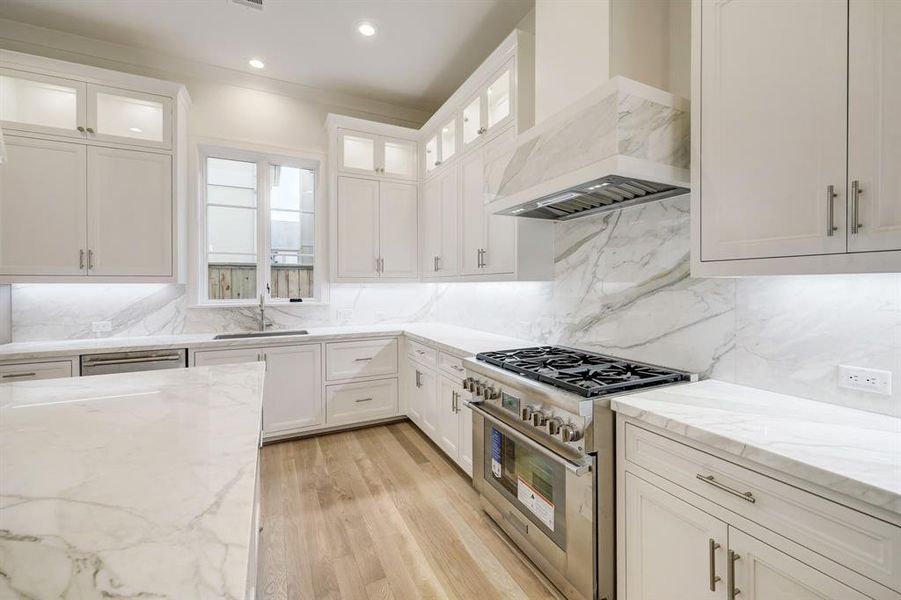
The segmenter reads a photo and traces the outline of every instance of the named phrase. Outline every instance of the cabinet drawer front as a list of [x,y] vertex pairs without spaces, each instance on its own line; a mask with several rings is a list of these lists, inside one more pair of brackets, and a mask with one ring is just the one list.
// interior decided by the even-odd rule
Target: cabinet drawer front
[[901,529],[854,510],[635,426],[627,423],[625,445],[626,459],[747,518],[826,557],[894,589],[901,587]]
[[336,425],[347,424],[391,417],[397,415],[397,378],[392,379],[326,386],[326,425]]
[[385,339],[367,340],[330,343],[326,345],[327,380],[331,381],[374,376],[395,375],[397,371],[397,342],[395,338]]
[[455,378],[462,378],[465,374],[465,370],[462,359],[452,355],[442,352],[438,352],[438,365],[441,370]]
[[415,341],[407,339],[407,345],[408,355],[414,360],[424,365],[434,368],[437,361],[437,352],[435,349]]
[[4,365],[0,365],[0,383],[7,383],[23,381],[39,380],[72,377],[72,363],[69,361],[53,361],[55,362],[33,363],[25,363]]

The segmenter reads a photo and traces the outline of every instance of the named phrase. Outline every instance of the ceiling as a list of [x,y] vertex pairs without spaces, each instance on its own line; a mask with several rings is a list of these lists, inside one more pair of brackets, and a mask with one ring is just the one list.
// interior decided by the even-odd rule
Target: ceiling
[[[114,43],[145,49],[209,64],[254,73],[330,91],[340,92],[413,108],[432,110],[440,106],[534,6],[534,0],[266,0],[262,11],[226,0],[0,0],[0,17]],[[355,30],[358,23],[366,20],[378,27],[376,36],[366,39]],[[266,66],[262,73],[247,66],[249,58],[262,58]]]

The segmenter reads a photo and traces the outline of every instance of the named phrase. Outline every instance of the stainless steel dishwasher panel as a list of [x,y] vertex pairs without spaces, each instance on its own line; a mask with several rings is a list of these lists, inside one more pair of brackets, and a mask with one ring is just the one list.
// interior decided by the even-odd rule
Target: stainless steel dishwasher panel
[[80,356],[80,375],[84,376],[169,369],[187,367],[187,349],[174,349],[124,352],[84,355]]

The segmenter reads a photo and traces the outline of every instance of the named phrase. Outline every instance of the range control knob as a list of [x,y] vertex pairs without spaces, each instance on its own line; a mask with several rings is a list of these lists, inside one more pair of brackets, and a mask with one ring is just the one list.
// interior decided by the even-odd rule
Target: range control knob
[[532,408],[527,406],[528,407],[522,407],[521,410],[521,417],[523,421],[528,421],[532,418],[532,414],[533,410]]
[[537,427],[540,427],[545,425],[547,419],[545,413],[540,410],[536,410],[538,411],[533,411],[531,416],[532,420],[532,424]]
[[475,387],[475,394],[478,396],[482,396],[486,388],[485,384],[481,382],[476,382]]
[[486,399],[491,400],[499,399],[501,395],[499,390],[493,387],[494,386],[490,386],[485,389],[486,395]]
[[562,420],[558,417],[553,417],[547,420],[548,433],[553,436],[557,436],[562,425]]
[[473,381],[473,377],[468,377],[464,379],[463,378],[462,385],[463,389],[467,391],[471,391],[470,386]]
[[560,429],[560,436],[563,442],[570,442],[578,440],[581,436],[579,431],[575,429],[572,425],[563,425]]

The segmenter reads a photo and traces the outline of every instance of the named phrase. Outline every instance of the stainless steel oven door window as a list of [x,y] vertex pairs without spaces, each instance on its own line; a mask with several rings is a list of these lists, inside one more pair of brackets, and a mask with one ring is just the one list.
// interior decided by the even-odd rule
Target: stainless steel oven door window
[[558,546],[566,550],[566,468],[560,463],[520,441],[517,435],[511,431],[485,421],[484,434],[484,479]]

